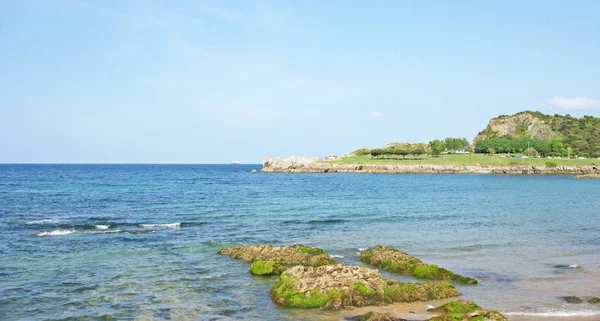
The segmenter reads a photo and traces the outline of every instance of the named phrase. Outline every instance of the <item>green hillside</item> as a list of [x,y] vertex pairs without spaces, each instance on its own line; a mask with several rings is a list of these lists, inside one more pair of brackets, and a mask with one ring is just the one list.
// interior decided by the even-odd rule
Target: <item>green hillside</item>
[[[510,116],[504,115],[491,119],[487,127],[481,132],[477,136],[474,141],[476,145],[478,141],[485,139],[505,139],[504,144],[506,144],[506,140],[517,140],[527,143],[527,140],[537,140],[541,144],[555,142],[561,143],[566,152],[570,147],[570,154],[587,157],[600,157],[600,118],[589,116],[584,116],[580,118],[575,118],[569,115],[549,115],[539,112],[525,111]],[[552,152],[550,154],[561,154]],[[542,146],[539,148],[546,148]]]

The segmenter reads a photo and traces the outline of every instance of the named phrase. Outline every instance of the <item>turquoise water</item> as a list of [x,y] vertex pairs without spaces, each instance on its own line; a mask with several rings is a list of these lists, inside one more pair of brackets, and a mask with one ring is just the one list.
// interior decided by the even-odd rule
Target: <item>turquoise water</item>
[[347,174],[283,174],[249,173],[260,165],[0,165],[0,320],[22,320],[171,319],[184,320],[342,320],[341,312],[312,311],[277,308],[267,296],[274,279],[249,275],[247,263],[215,254],[222,247],[238,244],[267,243],[286,245],[298,243],[320,247],[347,264],[359,265],[359,250],[381,244],[401,249],[426,261],[481,280],[480,286],[458,286],[465,297],[487,307],[501,310],[516,319],[529,315],[535,317],[583,316],[591,320],[600,320],[600,307],[587,304],[567,304],[560,298],[565,295],[600,296],[600,180],[576,180],[566,176],[427,175]]

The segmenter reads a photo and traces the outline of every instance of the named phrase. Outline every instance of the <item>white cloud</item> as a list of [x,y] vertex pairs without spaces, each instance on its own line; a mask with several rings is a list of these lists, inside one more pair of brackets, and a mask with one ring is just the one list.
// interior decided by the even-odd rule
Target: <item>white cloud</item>
[[600,100],[591,99],[586,97],[569,98],[561,97],[555,97],[547,101],[547,104],[552,107],[567,109],[577,109],[581,110],[600,109]]
[[375,111],[377,112],[371,112],[371,117],[375,118],[379,118],[383,116],[384,114],[381,112]]

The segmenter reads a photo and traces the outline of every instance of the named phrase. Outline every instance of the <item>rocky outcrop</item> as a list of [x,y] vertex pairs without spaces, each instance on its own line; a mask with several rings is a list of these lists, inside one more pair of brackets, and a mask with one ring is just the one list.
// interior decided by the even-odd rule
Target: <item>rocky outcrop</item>
[[317,163],[319,160],[319,158],[311,158],[305,157],[291,156],[287,158],[273,158],[263,157],[263,171],[265,171],[265,168],[286,168],[293,169],[302,168],[309,165]]
[[288,268],[295,265],[312,266],[318,266],[336,264],[335,260],[332,258],[321,249],[302,245],[296,245],[284,247],[277,247],[269,244],[265,245],[253,245],[247,246],[239,245],[219,250],[219,254],[226,255],[236,259],[242,259],[251,263],[250,272],[256,275],[266,275],[279,274]]
[[476,321],[508,321],[508,319],[498,311],[489,311],[480,307],[472,301],[460,300],[449,302],[439,307],[427,310],[431,312],[442,314],[429,320],[430,321]]
[[534,139],[542,139],[549,140],[556,136],[556,133],[552,131],[551,126],[538,117],[536,117],[533,113],[525,111],[511,116],[502,116],[491,119],[487,127],[474,138],[473,143],[474,144],[481,139],[497,137],[502,137],[507,135],[513,137],[530,137]]
[[[512,166],[479,166],[457,165],[396,165],[374,164],[335,164],[324,162],[319,162],[317,159],[293,157],[296,160],[263,158],[263,172],[280,172],[303,173],[421,173],[444,174],[461,174],[465,173],[472,174],[571,174],[575,175],[600,173],[596,166],[558,166],[552,167],[532,165]],[[294,161],[300,159],[302,161]]]
[[342,264],[314,267],[296,266],[284,271],[271,289],[271,298],[279,305],[291,307],[337,309],[375,305],[397,302],[404,302],[425,301],[459,296],[460,292],[450,284],[446,282],[405,283],[393,280],[385,279],[378,270],[372,269],[362,266],[349,266]]
[[378,246],[373,248],[362,251],[360,255],[362,261],[384,269],[389,272],[397,273],[414,276],[418,278],[449,281],[461,284],[478,284],[477,280],[469,277],[465,277],[454,273],[444,268],[441,268],[436,265],[423,263],[422,261],[404,252],[395,249]]

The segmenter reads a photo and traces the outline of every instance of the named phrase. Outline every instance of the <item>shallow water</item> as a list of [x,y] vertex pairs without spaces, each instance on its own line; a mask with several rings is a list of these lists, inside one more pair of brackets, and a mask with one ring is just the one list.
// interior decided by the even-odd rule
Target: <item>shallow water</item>
[[[485,307],[499,310],[516,320],[600,320],[600,305],[565,303],[560,297],[573,294],[585,298],[600,295],[600,180],[576,180],[566,176],[427,175],[397,174],[283,174],[249,173],[260,165],[0,165],[0,320],[124,319],[235,320],[340,320],[355,312],[287,309],[277,308],[267,296],[274,278],[250,276],[247,263],[215,254],[222,247],[238,244],[269,243],[284,245],[300,243],[323,248],[345,264],[360,264],[359,249],[381,244],[398,248],[424,260],[482,280],[479,286],[458,286],[464,296]],[[416,318],[431,302],[386,307],[401,314],[411,310]]]

